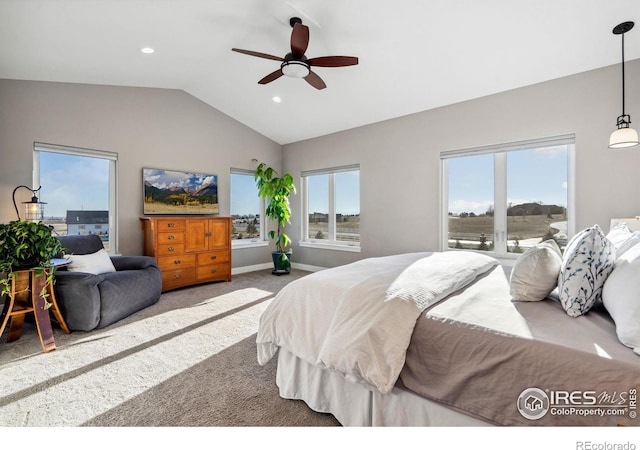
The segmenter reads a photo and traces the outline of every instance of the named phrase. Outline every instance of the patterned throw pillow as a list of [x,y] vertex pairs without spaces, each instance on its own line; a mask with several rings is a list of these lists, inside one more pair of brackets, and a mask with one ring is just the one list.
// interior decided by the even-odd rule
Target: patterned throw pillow
[[561,304],[569,316],[576,317],[587,313],[592,306],[601,299],[603,286],[614,265],[615,259],[615,248],[603,233],[598,224],[581,231],[572,238],[566,247],[558,280],[558,288]]

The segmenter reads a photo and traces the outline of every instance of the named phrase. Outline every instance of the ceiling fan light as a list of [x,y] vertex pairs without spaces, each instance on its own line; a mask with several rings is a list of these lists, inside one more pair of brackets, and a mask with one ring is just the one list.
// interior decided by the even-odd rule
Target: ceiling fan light
[[616,130],[611,134],[609,142],[609,148],[624,148],[634,146],[640,144],[639,139],[637,131],[632,128],[627,127],[623,127]]
[[281,68],[283,74],[289,77],[296,78],[304,78],[309,75],[310,71],[309,66],[303,62],[299,61],[292,60],[290,61],[283,61]]

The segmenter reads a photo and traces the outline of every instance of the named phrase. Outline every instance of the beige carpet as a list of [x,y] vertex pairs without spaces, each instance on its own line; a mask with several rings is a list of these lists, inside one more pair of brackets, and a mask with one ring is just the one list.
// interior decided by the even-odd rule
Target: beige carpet
[[56,351],[43,354],[33,325],[25,324],[22,337],[17,341],[6,344],[6,332],[0,344],[0,426],[90,426],[94,427],[201,426],[339,426],[333,416],[312,411],[302,401],[280,399],[275,382],[275,359],[265,366],[258,366],[256,359],[255,335],[259,316],[280,288],[306,272],[294,270],[291,275],[277,277],[266,271],[238,275],[229,283],[215,283],[164,293],[157,304],[104,329],[66,334],[55,327]]

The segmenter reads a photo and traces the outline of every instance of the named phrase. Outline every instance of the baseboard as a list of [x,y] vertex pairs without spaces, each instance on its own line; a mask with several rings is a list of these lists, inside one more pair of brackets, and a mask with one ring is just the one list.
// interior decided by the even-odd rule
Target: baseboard
[[294,269],[298,269],[311,272],[315,272],[327,269],[325,267],[315,266],[305,264],[293,263],[292,264],[292,268]]
[[[273,269],[273,263],[264,263],[262,264],[232,268],[232,276],[244,273],[265,270],[269,269]],[[314,272],[326,269],[325,267],[314,266],[310,265],[296,263],[292,263],[292,269],[297,269],[312,272]]]
[[264,263],[255,265],[247,266],[232,268],[232,276],[244,273],[269,269],[273,269],[273,263]]

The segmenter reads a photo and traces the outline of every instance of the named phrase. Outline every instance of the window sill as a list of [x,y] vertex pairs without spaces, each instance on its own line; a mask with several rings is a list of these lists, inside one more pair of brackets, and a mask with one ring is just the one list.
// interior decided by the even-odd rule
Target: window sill
[[344,251],[351,252],[361,252],[361,248],[359,245],[347,244],[342,244],[330,242],[306,241],[300,241],[299,243],[300,247],[315,248],[330,250]]
[[242,249],[247,248],[264,247],[270,245],[269,241],[256,240],[250,239],[244,239],[240,240],[232,240],[232,249]]

